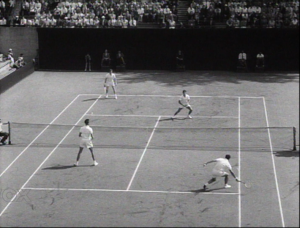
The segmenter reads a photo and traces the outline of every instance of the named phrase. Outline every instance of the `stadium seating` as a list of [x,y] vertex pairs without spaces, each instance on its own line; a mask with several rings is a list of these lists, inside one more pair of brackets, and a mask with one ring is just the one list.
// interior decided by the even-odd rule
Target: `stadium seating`
[[11,68],[10,65],[10,60],[7,60],[0,62],[0,80],[5,77],[12,73],[16,70],[15,68]]

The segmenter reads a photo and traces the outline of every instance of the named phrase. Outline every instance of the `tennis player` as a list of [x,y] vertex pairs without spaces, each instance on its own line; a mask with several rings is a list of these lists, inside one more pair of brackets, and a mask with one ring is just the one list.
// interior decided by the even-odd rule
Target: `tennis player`
[[202,165],[204,166],[208,165],[207,164],[216,162],[216,163],[212,171],[212,176],[213,176],[203,187],[204,191],[205,190],[207,189],[207,185],[212,183],[217,180],[215,179],[219,177],[224,177],[225,183],[225,188],[231,188],[231,187],[228,183],[228,179],[229,173],[237,180],[235,181],[239,181],[239,179],[237,178],[232,170],[232,167],[230,163],[229,164],[229,159],[232,157],[228,154],[224,156],[226,157],[224,158],[218,158],[207,162]]
[[2,126],[3,124],[0,118],[0,137],[1,141],[0,141],[2,145],[6,145],[6,141],[9,136],[9,133],[8,133],[4,131],[3,132]]
[[111,86],[113,90],[115,98],[116,100],[117,98],[116,89],[117,83],[117,79],[115,74],[114,74],[112,69],[110,69],[110,72],[106,75],[104,85],[104,89],[106,94],[106,98],[108,98],[108,93],[110,85]]
[[78,166],[79,160],[84,147],[89,149],[91,153],[93,161],[93,165],[96,166],[98,165],[94,157],[93,150],[93,145],[92,141],[94,137],[93,136],[93,130],[89,125],[89,119],[86,119],[84,122],[85,124],[86,125],[80,128],[79,137],[81,137],[80,146],[79,151],[77,156],[77,160],[74,166]]
[[190,114],[193,112],[191,111],[193,111],[191,106],[189,102],[190,102],[190,97],[186,92],[188,91],[184,90],[183,89],[182,95],[178,101],[181,107],[178,108],[178,109],[173,116],[172,119],[174,119],[177,114],[184,108],[187,108],[189,110],[188,117],[188,118],[192,118]]

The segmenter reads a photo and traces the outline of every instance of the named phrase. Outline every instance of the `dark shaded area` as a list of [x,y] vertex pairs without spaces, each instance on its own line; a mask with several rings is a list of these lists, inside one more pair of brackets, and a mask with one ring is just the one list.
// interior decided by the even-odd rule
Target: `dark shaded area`
[[41,169],[44,170],[56,170],[67,169],[71,168],[86,167],[90,167],[94,165],[80,165],[76,166],[72,165],[55,165],[57,166],[48,167]]
[[29,75],[34,72],[34,67],[30,63],[28,64],[27,64],[23,67],[19,69],[8,75],[0,80],[0,94],[3,93],[10,88],[25,78]]
[[101,61],[104,50],[107,49],[113,58],[113,67],[116,54],[119,50],[125,54],[126,68],[130,70],[174,70],[176,63],[176,55],[179,49],[183,51],[187,70],[224,70],[235,71],[237,65],[238,55],[242,49],[248,54],[248,64],[250,71],[254,71],[257,53],[261,51],[265,55],[266,69],[274,71],[299,70],[299,29],[240,29],[236,30],[226,29],[187,29],[169,30],[153,29],[149,30],[145,29],[131,30],[107,29],[78,29],[38,28],[40,66],[40,70],[76,70],[83,71],[85,66],[85,54],[90,53],[92,60],[92,70],[101,70]]
[[122,78],[119,78],[119,82],[124,83],[142,83],[150,80],[155,81],[166,86],[175,86],[179,85],[186,86],[198,84],[204,85],[209,84],[215,83],[216,81],[229,83],[238,84],[244,81],[251,81],[263,83],[286,83],[294,81],[299,80],[299,73],[292,72],[290,73],[287,72],[283,73],[274,72],[258,73],[242,73],[219,71],[190,71],[182,72],[148,71],[131,71],[122,73]]
[[275,156],[280,157],[299,157],[299,150],[295,150],[297,151],[277,151],[273,153]]

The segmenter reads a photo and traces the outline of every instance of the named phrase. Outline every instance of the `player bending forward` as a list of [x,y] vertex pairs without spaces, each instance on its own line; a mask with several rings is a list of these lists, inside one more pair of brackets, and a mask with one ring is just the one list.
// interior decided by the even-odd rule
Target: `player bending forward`
[[172,119],[174,119],[177,114],[184,108],[187,108],[189,110],[188,117],[188,118],[192,118],[190,114],[193,112],[191,111],[193,111],[191,106],[189,102],[190,102],[190,97],[186,92],[186,90],[182,90],[184,91],[181,93],[183,93],[178,102],[179,102],[179,104],[183,107],[179,107],[178,109],[173,116]]
[[93,136],[93,130],[89,125],[89,119],[86,119],[84,122],[85,124],[86,125],[80,128],[79,137],[81,137],[79,152],[78,153],[76,162],[74,165],[74,166],[78,166],[79,160],[84,147],[89,149],[91,153],[93,161],[93,165],[96,166],[98,165],[94,157],[93,150],[93,142],[92,144]]
[[106,94],[106,98],[108,98],[108,93],[110,85],[111,86],[113,90],[115,98],[116,100],[117,98],[116,89],[117,83],[117,79],[115,74],[114,74],[112,69],[110,69],[110,72],[106,75],[104,85],[104,90]]
[[229,159],[232,157],[228,154],[224,157],[226,158],[218,158],[207,162],[202,165],[204,166],[208,165],[207,164],[216,162],[216,164],[213,169],[212,172],[212,176],[213,176],[203,187],[204,191],[205,190],[207,189],[207,185],[212,183],[217,180],[215,179],[218,177],[224,177],[225,183],[225,188],[231,188],[231,187],[228,183],[228,179],[229,173],[235,178],[238,183],[239,179],[237,178],[232,170],[231,164],[229,163]]

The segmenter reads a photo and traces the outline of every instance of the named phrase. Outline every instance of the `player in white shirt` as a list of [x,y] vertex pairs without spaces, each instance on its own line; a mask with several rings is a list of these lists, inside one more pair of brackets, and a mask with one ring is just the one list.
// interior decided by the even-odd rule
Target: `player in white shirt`
[[229,188],[231,187],[228,183],[228,179],[229,173],[237,180],[235,181],[239,181],[239,179],[237,178],[232,170],[232,167],[230,163],[229,164],[229,159],[232,157],[228,154],[224,157],[226,158],[218,158],[207,162],[202,165],[204,166],[208,165],[207,164],[216,162],[216,164],[213,169],[212,172],[212,176],[213,176],[203,187],[204,191],[205,190],[207,189],[207,185],[212,183],[217,180],[215,179],[218,177],[224,177],[225,184],[224,186],[225,188]]
[[108,93],[110,85],[111,86],[113,90],[115,98],[116,100],[117,98],[116,89],[117,83],[117,79],[115,74],[114,74],[112,69],[110,69],[110,72],[106,75],[104,85],[104,90],[106,94],[106,98],[108,98]]
[[89,149],[91,153],[93,161],[93,165],[95,166],[98,165],[94,157],[93,150],[93,145],[92,141],[94,137],[93,136],[93,130],[89,125],[89,119],[86,119],[84,122],[85,124],[86,125],[80,128],[79,137],[81,137],[80,145],[79,150],[77,157],[76,164],[75,162],[74,166],[78,166],[79,160],[84,147]]
[[178,102],[179,102],[179,104],[183,107],[179,107],[178,109],[173,116],[172,119],[174,119],[177,114],[184,108],[187,108],[189,110],[188,117],[188,118],[192,118],[190,114],[193,112],[191,111],[193,111],[191,106],[189,102],[190,102],[190,97],[186,92],[186,90],[183,90],[183,94],[180,98]]

